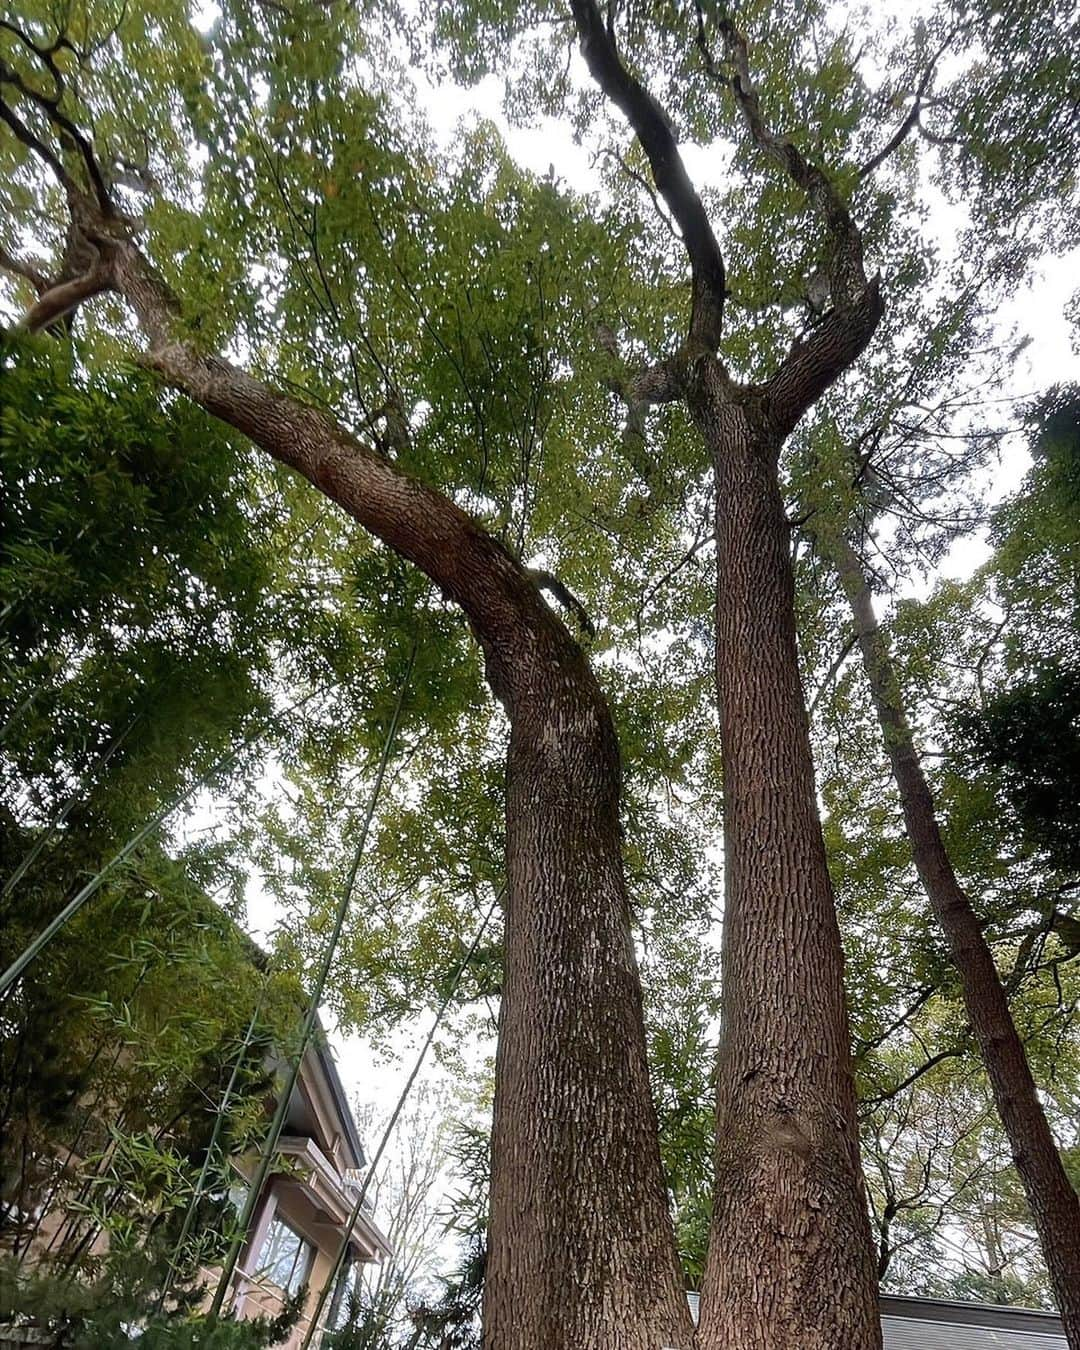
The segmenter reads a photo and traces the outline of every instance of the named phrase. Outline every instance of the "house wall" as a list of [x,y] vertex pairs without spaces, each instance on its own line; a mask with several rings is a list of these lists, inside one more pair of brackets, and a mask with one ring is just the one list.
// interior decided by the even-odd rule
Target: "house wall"
[[302,1204],[279,1183],[271,1179],[263,1202],[258,1211],[250,1239],[235,1280],[236,1297],[234,1306],[241,1317],[274,1316],[282,1310],[285,1302],[284,1292],[275,1285],[255,1275],[254,1268],[274,1217],[282,1218],[312,1246],[314,1256],[308,1277],[308,1289],[303,1311],[288,1340],[283,1343],[286,1350],[295,1350],[302,1343],[319,1297],[329,1278],[338,1251],[337,1240],[327,1242],[325,1235],[316,1233]]

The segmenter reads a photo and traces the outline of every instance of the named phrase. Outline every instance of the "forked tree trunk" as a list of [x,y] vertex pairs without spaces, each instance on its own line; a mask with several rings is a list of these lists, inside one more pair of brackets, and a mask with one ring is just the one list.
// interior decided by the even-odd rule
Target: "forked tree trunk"
[[1070,1348],[1080,1350],[1080,1200],[1066,1173],[1042,1107],[1022,1042],[1014,1024],[1004,988],[978,918],[956,876],[940,832],[933,798],[917,753],[888,646],[875,617],[871,593],[860,557],[845,537],[815,533],[815,543],[837,569],[852,610],[865,669],[900,798],[915,865],[935,915],[945,935],[960,978],[966,1012],[987,1071],[996,1104],[1031,1210]]
[[871,1350],[881,1344],[871,1237],[860,1164],[841,944],[817,807],[806,710],[797,659],[789,535],[777,479],[779,437],[752,401],[737,402],[719,372],[707,380],[693,411],[715,461],[717,565],[716,666],[722,737],[726,869],[722,1028],[717,1082],[716,1195],[702,1303],[701,1350]]
[[507,792],[508,889],[504,995],[497,1061],[490,1232],[483,1321],[485,1350],[687,1350],[693,1340],[663,1180],[655,1113],[649,1089],[639,979],[633,952],[621,854],[619,752],[609,710],[585,656],[520,563],[452,502],[405,474],[321,412],[282,394],[222,360],[199,353],[175,334],[171,299],[135,247],[125,242],[111,260],[113,286],[131,303],[150,342],[148,362],[172,384],[310,481],[372,533],[428,574],[465,612],[485,654],[488,680],[511,720]]

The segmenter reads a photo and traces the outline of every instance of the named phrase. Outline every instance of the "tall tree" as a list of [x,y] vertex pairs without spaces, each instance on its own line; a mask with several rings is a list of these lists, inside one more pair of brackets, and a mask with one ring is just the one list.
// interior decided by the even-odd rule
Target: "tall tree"
[[994,1097],[1032,1211],[1070,1346],[1080,1346],[1080,1201],[1059,1156],[1022,1043],[1010,1012],[1007,993],[972,901],[959,882],[943,838],[932,795],[915,743],[887,643],[876,619],[870,587],[859,555],[848,541],[839,536],[822,547],[837,569],[850,602],[865,668],[900,797],[914,860],[933,911],[945,934],[953,961],[959,973],[968,1016],[993,1088]]
[[[835,570],[849,605],[864,669],[900,801],[915,866],[958,973],[967,1014],[1031,1210],[1070,1345],[1080,1345],[1080,1199],[1064,1167],[1038,1093],[1025,1050],[1010,1011],[1008,992],[983,929],[983,919],[957,875],[944,838],[933,795],[916,744],[898,671],[874,610],[871,576],[865,559],[876,514],[891,500],[888,469],[876,469],[891,416],[887,413],[848,447],[846,458],[853,490],[817,494],[804,528],[822,559]],[[948,364],[946,344],[928,342],[929,356],[911,368],[904,387],[909,406],[928,394],[931,382],[942,380]],[[1058,462],[1069,465],[1075,433],[1067,407],[1057,409]],[[971,337],[971,322],[959,322],[949,335],[952,344]],[[893,420],[902,423],[907,412],[904,405],[890,413]],[[945,485],[940,477],[932,490],[939,495]]]
[[[839,935],[816,811],[807,726],[796,656],[788,531],[779,483],[780,452],[800,421],[861,355],[883,316],[879,286],[863,268],[863,237],[849,206],[855,196],[870,239],[900,275],[927,276],[915,204],[899,173],[879,192],[873,177],[883,166],[910,165],[914,143],[959,146],[982,182],[991,180],[999,127],[986,108],[1008,88],[999,44],[966,93],[955,82],[943,98],[935,87],[941,55],[985,16],[974,6],[918,23],[888,94],[906,111],[894,130],[881,130],[881,101],[854,72],[859,60],[848,30],[781,5],[740,7],[739,22],[727,8],[703,4],[659,10],[581,2],[570,5],[586,67],[607,103],[631,124],[651,176],[649,199],[687,259],[665,259],[675,275],[689,260],[689,317],[672,356],[642,370],[624,367],[612,383],[629,406],[627,431],[639,437],[648,404],[684,402],[714,472],[716,504],[716,663],[723,756],[725,829],[724,1012],[718,1075],[716,1192],[702,1310],[701,1343],[872,1343],[878,1335],[858,1169]],[[725,133],[739,139],[734,180],[722,199],[732,212],[725,249],[681,158],[676,125],[690,137],[713,143]],[[542,55],[558,46],[532,31],[526,47],[540,80],[507,55],[516,80],[514,107],[557,104],[578,92]],[[533,16],[511,5],[474,12],[484,37],[509,53]],[[1028,29],[1024,57],[1062,94],[1052,50]],[[1035,159],[1059,142],[1061,127],[1052,113],[1028,143]],[[672,329],[684,307],[671,306],[669,272],[652,295]],[[728,301],[774,313],[730,322]],[[805,302],[808,322],[798,332],[789,311]],[[641,186],[642,172],[616,154],[628,177]],[[775,130],[776,109],[792,126]],[[609,329],[599,339],[618,355]],[[775,172],[761,183],[758,162]]]
[[[830,305],[816,328],[793,344],[766,381],[741,381],[720,354],[727,276],[718,240],[682,162],[670,119],[620,55],[613,25],[591,0],[576,0],[572,7],[585,61],[605,96],[628,118],[646,154],[655,184],[681,231],[691,268],[691,309],[687,334],[676,355],[623,387],[628,403],[685,400],[715,471],[717,568],[716,657],[724,785],[725,907],[722,1032],[717,1077],[715,1193],[699,1340],[703,1346],[880,1344],[875,1284],[860,1168],[840,937],[816,804],[808,727],[798,666],[788,528],[778,477],[779,450],[802,416],[865,348],[882,313],[879,285],[866,277],[861,236],[842,196],[825,172],[767,122],[751,72],[747,41],[727,17],[709,23],[699,9],[697,40],[706,71],[727,81],[756,150],[778,165],[820,218]],[[724,50],[715,59],[709,44],[718,39]]]
[[[621,854],[619,753],[609,709],[580,645],[542,597],[550,578],[538,577],[452,500],[393,462],[409,430],[389,402],[382,411],[383,438],[357,436],[320,407],[287,393],[207,349],[207,335],[190,331],[179,297],[145,255],[134,219],[119,206],[114,165],[120,146],[90,141],[95,101],[112,128],[133,110],[114,101],[115,66],[95,85],[95,60],[118,49],[128,62],[145,53],[145,24],[187,26],[186,10],[167,16],[126,10],[107,32],[57,30],[46,10],[22,27],[6,24],[0,112],[19,167],[45,167],[56,189],[52,204],[67,216],[53,228],[68,244],[47,275],[17,261],[15,267],[40,292],[23,320],[30,332],[50,329],[95,295],[119,296],[143,332],[143,364],[326,494],[372,534],[420,568],[464,611],[484,652],[488,682],[509,717],[506,838],[507,912],[498,1058],[485,1338],[491,1347],[686,1346],[693,1334],[678,1272],[647,1072],[641,1002]],[[308,47],[289,53],[294,15],[270,24],[277,40],[266,43],[266,58],[308,81]],[[324,83],[337,93],[345,78],[318,6],[310,15],[325,39]],[[339,15],[355,38],[358,18]]]

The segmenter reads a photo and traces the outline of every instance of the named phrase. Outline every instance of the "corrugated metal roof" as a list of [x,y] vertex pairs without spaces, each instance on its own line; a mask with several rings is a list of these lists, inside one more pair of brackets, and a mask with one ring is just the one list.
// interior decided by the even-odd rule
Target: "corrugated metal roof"
[[885,1350],[1060,1350],[1068,1350],[1064,1336],[973,1325],[939,1322],[918,1318],[882,1316]]
[[1044,1335],[1038,1331],[1005,1331],[998,1327],[957,1326],[955,1322],[929,1322],[922,1318],[881,1318],[886,1350],[1059,1350],[1066,1350],[1064,1336]]
[[1052,1314],[1032,1310],[901,1296],[883,1295],[881,1300],[885,1350],[1068,1350],[1059,1320]]
[[[990,1305],[971,1304],[884,1294],[881,1299],[885,1350],[1068,1350],[1059,1319],[1048,1313]],[[699,1312],[699,1295],[690,1292],[687,1296],[695,1323]]]

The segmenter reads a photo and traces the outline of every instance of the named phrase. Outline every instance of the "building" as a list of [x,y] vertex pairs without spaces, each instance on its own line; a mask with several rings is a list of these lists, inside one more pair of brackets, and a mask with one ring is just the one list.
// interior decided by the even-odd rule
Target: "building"
[[[268,1178],[254,1215],[251,1231],[233,1280],[232,1304],[241,1317],[278,1313],[287,1295],[308,1286],[302,1315],[285,1347],[289,1350],[301,1343],[308,1330],[310,1315],[328,1279],[353,1210],[366,1161],[361,1142],[330,1052],[321,1034],[305,1055],[278,1146],[283,1165]],[[342,1278],[325,1306],[324,1324],[332,1325],[347,1309],[347,1295],[362,1265],[390,1258],[393,1252],[365,1204],[349,1238],[349,1259]],[[212,1287],[217,1271],[204,1272]],[[249,1167],[241,1158],[236,1164],[241,1173]]]
[[[242,1317],[277,1314],[290,1294],[307,1287],[300,1318],[285,1343],[285,1350],[295,1350],[305,1338],[312,1314],[334,1265],[353,1212],[366,1161],[356,1124],[321,1027],[303,1058],[277,1149],[279,1163],[265,1181],[225,1304]],[[350,1233],[347,1264],[324,1308],[322,1327],[335,1326],[348,1310],[348,1296],[363,1265],[391,1258],[390,1246],[366,1203]],[[45,1215],[30,1252],[44,1253],[69,1218],[61,1205]],[[0,1347],[38,1344],[41,1331],[29,1326],[0,1326]],[[241,1204],[245,1190],[243,1178],[252,1174],[258,1161],[253,1156],[232,1159],[237,1179],[234,1199]],[[220,1268],[202,1267],[199,1275],[208,1303],[221,1275]],[[90,1256],[104,1252],[106,1239],[99,1234],[87,1251]],[[70,1151],[65,1166],[78,1170],[84,1159]],[[277,1104],[271,1095],[266,1104],[268,1117]],[[287,1066],[278,1064],[278,1082]]]
[[[1068,1350],[1059,1317],[1049,1313],[1003,1306],[884,1294],[880,1298],[884,1350]],[[689,1294],[689,1299],[695,1323],[698,1316],[698,1294]]]
[[[306,1004],[294,978],[272,970],[271,960],[211,897],[195,889],[160,887],[152,871],[144,894],[138,885],[115,948],[102,945],[66,966],[64,942],[51,949],[54,964],[31,968],[18,997],[5,1001],[0,1124],[0,1259],[26,1287],[26,1308],[15,1307],[16,1325],[0,1328],[0,1343],[44,1343],[56,1303],[36,1290],[30,1273],[77,1285],[97,1278],[114,1232],[125,1233],[119,1252],[138,1247],[157,1223],[162,1242],[138,1296],[153,1299],[182,1224],[192,1223],[185,1254],[218,1252],[230,1202],[243,1204],[258,1162],[254,1156],[215,1156],[200,1205],[188,1202],[198,1166],[221,1109],[221,1090],[244,1067],[235,1096],[247,1140],[266,1133],[290,1070],[273,1041],[292,1044]],[[307,1288],[301,1319],[287,1345],[299,1345],[309,1330],[308,1316],[322,1294],[347,1232],[365,1169],[364,1151],[323,1028],[317,1024],[299,1067],[271,1174],[262,1187],[225,1303],[243,1317],[277,1313],[288,1295]],[[390,1247],[367,1206],[348,1235],[348,1267],[326,1303],[327,1321],[347,1310],[346,1294],[364,1264],[389,1259]],[[206,1005],[187,997],[210,967],[217,970]],[[196,1273],[208,1305],[221,1270],[203,1265]],[[212,1002],[235,984],[239,998],[219,1016]],[[239,1052],[233,1042],[249,1019],[246,996],[256,1005]],[[51,1014],[54,1002],[73,1010],[58,1019]],[[139,943],[138,975],[127,944]],[[88,949],[76,940],[65,949],[76,954]],[[28,831],[18,846],[33,848],[33,833]]]
[[1068,1350],[1060,1318],[1050,1313],[1009,1307],[882,1294],[881,1303],[885,1350]]

